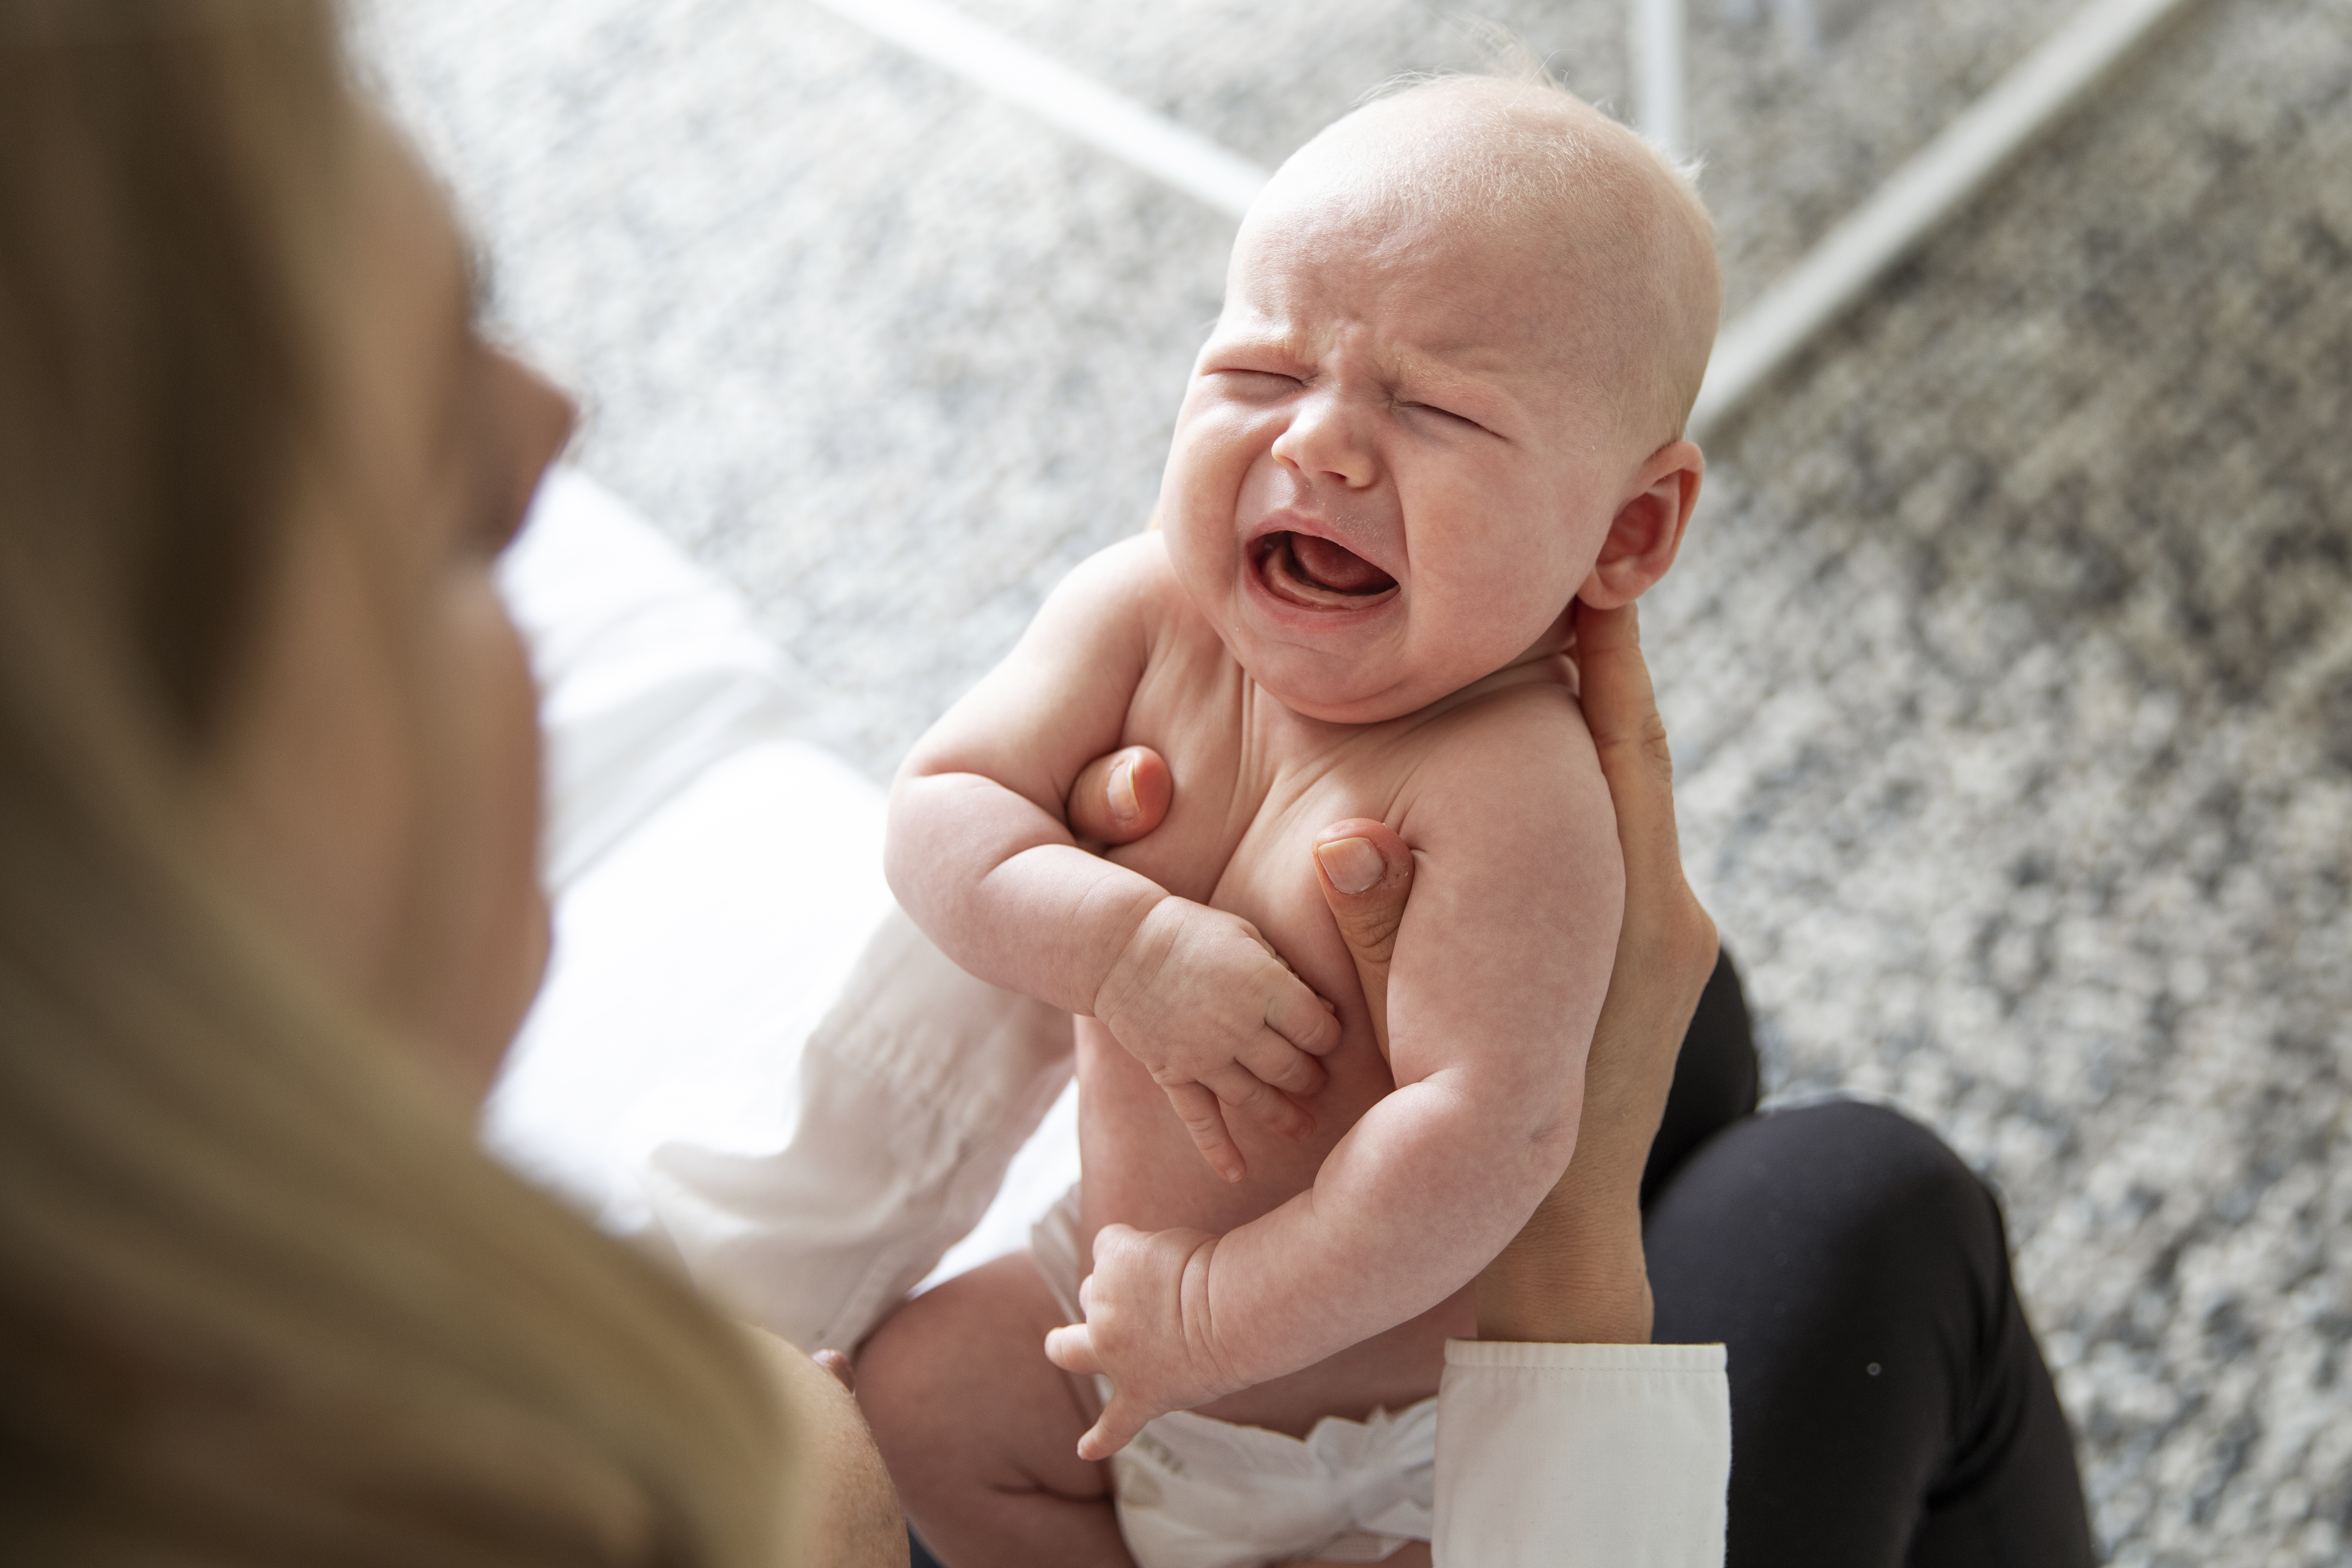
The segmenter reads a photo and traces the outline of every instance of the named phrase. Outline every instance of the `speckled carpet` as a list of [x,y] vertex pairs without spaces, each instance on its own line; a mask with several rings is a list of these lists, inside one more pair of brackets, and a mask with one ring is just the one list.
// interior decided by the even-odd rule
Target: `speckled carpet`
[[[1747,968],[1777,1097],[1840,1090],[1889,1098],[1938,1128],[2005,1193],[2025,1291],[2079,1430],[2100,1539],[2119,1564],[2319,1564],[2352,1561],[2352,1163],[2345,1157],[2352,1034],[2352,0],[2207,0],[1716,436],[1702,521],[1647,621],[1679,760],[1691,870]],[[878,777],[942,705],[1000,654],[1061,571],[1145,518],[1189,354],[1216,309],[1229,221],[800,0],[376,0],[367,49],[487,243],[503,329],[587,398],[583,464],[744,590],[820,694],[819,734]],[[2032,0],[1692,0],[1692,116],[1738,310],[2064,14]],[[1477,62],[1469,29],[1407,0],[1166,0],[1147,8],[1055,0],[963,0],[966,11],[1267,164],[1392,72]],[[1504,0],[1486,7],[1591,98],[1622,104],[1627,74],[1621,0]]]

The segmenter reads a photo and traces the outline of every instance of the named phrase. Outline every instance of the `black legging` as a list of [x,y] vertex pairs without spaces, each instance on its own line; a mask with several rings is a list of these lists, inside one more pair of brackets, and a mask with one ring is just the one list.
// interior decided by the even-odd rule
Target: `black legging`
[[2013,1287],[2003,1223],[1993,1195],[1934,1134],[1889,1109],[1841,1100],[1756,1116],[1757,1064],[1738,980],[1727,955],[1719,964],[1688,1036],[1643,1184],[1644,1230],[1658,1342],[1727,1344],[1733,1428],[1727,1568],[2079,1568],[2095,1561],[2070,1432]]
[[[1934,1134],[1890,1110],[1842,1100],[1758,1116],[1758,1066],[1739,982],[1727,953],[1717,963],[1684,1046],[1641,1193],[1658,1343],[1727,1343],[1733,1430],[1727,1568],[2083,1568],[2095,1561],[2069,1430],[2012,1285],[2003,1221],[1991,1194]],[[918,1540],[913,1568],[934,1568]]]

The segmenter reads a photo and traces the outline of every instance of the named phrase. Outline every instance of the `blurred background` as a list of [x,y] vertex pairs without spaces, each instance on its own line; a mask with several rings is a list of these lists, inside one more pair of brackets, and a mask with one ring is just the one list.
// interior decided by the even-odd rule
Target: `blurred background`
[[[2026,1298],[2078,1428],[2098,1534],[2118,1564],[2322,1564],[2352,1561],[2352,1165],[2345,1158],[2352,1038],[2352,0],[2209,0],[2194,5],[1710,435],[1708,489],[1682,563],[1645,606],[1645,631],[1675,744],[1690,873],[1745,968],[1777,1100],[1835,1090],[1886,1098],[1939,1129],[2005,1195]],[[366,64],[450,184],[494,267],[497,326],[585,399],[580,462],[742,592],[807,677],[811,731],[879,780],[935,714],[1004,651],[1060,573],[1146,520],[1189,360],[1217,309],[1233,218],[971,79],[810,0],[374,0],[359,10]],[[1735,318],[2069,15],[2054,0],[1687,0],[1685,146],[1703,157]],[[1486,47],[1466,16],[1404,0],[956,0],[959,14],[1265,167],[1398,71],[1481,66]],[[1475,16],[1517,35],[1582,95],[1630,117],[1636,89],[1625,0],[1486,0]]]

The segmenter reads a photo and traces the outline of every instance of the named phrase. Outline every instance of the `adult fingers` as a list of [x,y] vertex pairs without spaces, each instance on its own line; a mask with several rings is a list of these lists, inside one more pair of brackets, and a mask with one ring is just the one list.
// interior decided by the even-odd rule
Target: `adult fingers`
[[1671,865],[1674,879],[1681,876],[1672,791],[1673,769],[1667,734],[1640,644],[1637,607],[1631,604],[1611,610],[1595,610],[1580,603],[1577,607],[1576,641],[1581,705],[1618,816],[1621,841],[1628,861],[1628,880],[1643,879]]
[[1415,866],[1412,854],[1400,836],[1382,823],[1370,819],[1348,819],[1327,827],[1314,839],[1313,849],[1322,894],[1354,962],[1379,1045],[1385,1057],[1388,1051],[1387,982],[1395,942],[1410,894]]
[[1667,737],[1640,645],[1637,612],[1632,605],[1599,612],[1579,604],[1576,626],[1581,700],[1615,810],[1626,879],[1626,903],[1619,954],[1604,1025],[1638,1017],[1645,1031],[1672,1024],[1676,1043],[1715,962],[1716,929],[1688,888],[1680,858],[1673,795],[1673,769]]
[[1065,812],[1071,833],[1081,842],[1114,846],[1133,842],[1159,827],[1172,802],[1172,776],[1161,756],[1151,748],[1139,745],[1123,748],[1095,760],[1081,771],[1067,797]]
[[1246,1116],[1284,1137],[1298,1142],[1312,1134],[1314,1117],[1248,1070],[1237,1065],[1228,1064],[1204,1073],[1202,1080],[1225,1109]]
[[1679,854],[1666,732],[1640,645],[1637,612],[1632,605],[1599,612],[1579,604],[1576,626],[1581,700],[1613,803],[1625,868],[1625,908],[1617,956],[1589,1068],[1587,1122],[1606,1137],[1609,1111],[1620,1106],[1633,1112],[1633,1125],[1625,1130],[1625,1159],[1646,1147],[1681,1039],[1715,959],[1715,927],[1688,889]]
[[1189,1081],[1161,1085],[1172,1108],[1213,1170],[1227,1182],[1239,1182],[1246,1173],[1245,1163],[1225,1125],[1217,1095],[1200,1083]]

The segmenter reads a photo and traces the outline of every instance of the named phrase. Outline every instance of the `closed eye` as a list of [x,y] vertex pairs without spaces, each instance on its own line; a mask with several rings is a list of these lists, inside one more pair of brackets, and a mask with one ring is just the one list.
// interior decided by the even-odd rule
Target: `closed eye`
[[1255,401],[1272,400],[1286,396],[1305,384],[1301,378],[1282,373],[1235,367],[1210,369],[1202,374],[1219,381],[1233,395]]
[[1412,413],[1434,416],[1442,422],[1490,435],[1496,434],[1491,429],[1475,420],[1442,406],[1424,403],[1404,402],[1396,405],[1401,409]]

